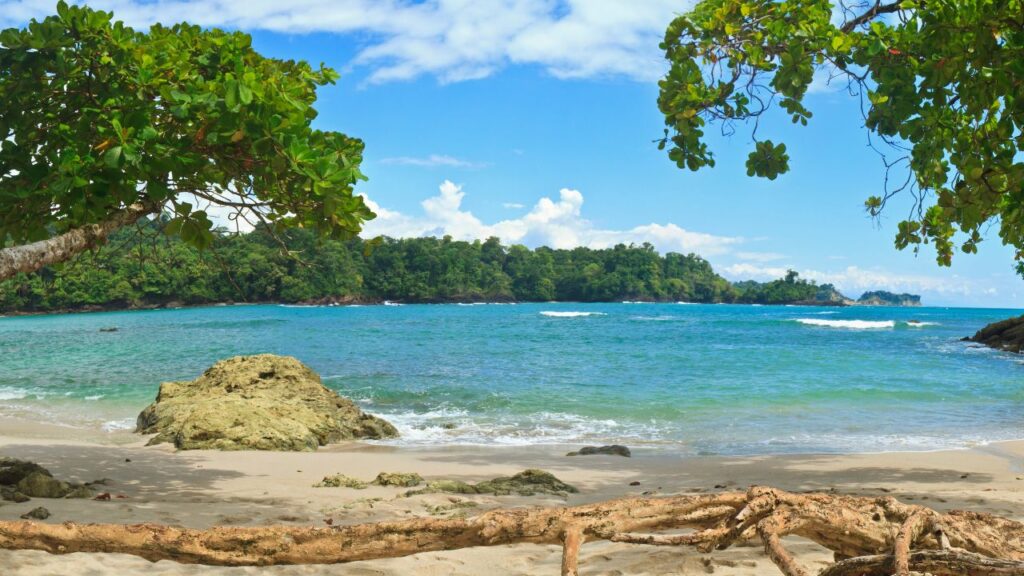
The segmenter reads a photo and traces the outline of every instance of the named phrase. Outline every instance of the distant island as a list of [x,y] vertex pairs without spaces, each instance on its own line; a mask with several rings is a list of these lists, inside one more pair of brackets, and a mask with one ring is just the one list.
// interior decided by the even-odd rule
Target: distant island
[[920,296],[906,293],[896,294],[885,291],[874,291],[864,293],[856,302],[857,305],[885,306],[921,306],[921,300]]
[[322,240],[306,229],[275,234],[263,228],[246,234],[220,234],[208,250],[202,251],[158,233],[158,222],[148,222],[140,231],[121,231],[107,245],[62,266],[47,267],[34,274],[21,274],[0,284],[0,313],[24,313],[132,309],[246,302],[255,303],[355,304],[391,301],[414,303],[573,301],[584,302],[626,301],[825,305],[921,305],[919,296],[870,291],[855,302],[838,292],[831,284],[818,285],[791,271],[783,278],[769,282],[731,282],[717,274],[706,260],[694,254],[657,253],[652,245],[619,245],[605,249],[575,248],[571,250],[502,245],[497,238],[470,242],[441,238]]

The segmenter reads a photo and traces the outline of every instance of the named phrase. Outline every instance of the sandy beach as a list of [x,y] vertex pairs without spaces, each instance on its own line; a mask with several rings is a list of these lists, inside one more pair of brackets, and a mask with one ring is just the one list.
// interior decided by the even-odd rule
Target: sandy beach
[[[744,457],[677,457],[663,450],[635,450],[632,459],[615,456],[565,457],[571,446],[410,448],[356,443],[333,445],[312,453],[177,451],[165,446],[145,447],[145,439],[129,433],[85,432],[9,419],[0,421],[0,454],[37,461],[62,479],[84,482],[106,478],[112,501],[42,499],[0,506],[0,519],[11,521],[35,506],[46,506],[53,515],[46,522],[159,523],[199,528],[217,525],[321,525],[328,517],[337,525],[432,515],[473,514],[496,507],[577,505],[629,495],[707,492],[741,489],[751,485],[771,485],[794,491],[811,490],[867,495],[888,495],[944,510],[957,508],[989,512],[1016,519],[1024,518],[1024,441],[997,443],[964,450],[844,455],[791,455]],[[12,576],[163,574],[231,575],[240,574],[557,574],[561,550],[556,546],[516,545],[419,554],[404,558],[330,566],[285,566],[266,568],[233,568],[189,566],[163,561],[154,564],[136,557],[108,554],[76,554],[57,556],[31,551],[0,551],[0,565]],[[586,574],[704,574],[741,575],[770,574],[774,569],[755,543],[707,556],[690,549],[658,548],[598,542],[583,546],[580,566]],[[404,497],[405,489],[372,486],[364,490],[313,487],[323,476],[340,473],[369,481],[380,472],[417,472],[427,479],[478,481],[529,469],[542,467],[581,490],[571,497],[463,496],[436,494]],[[831,555],[813,543],[795,539],[788,544],[810,568],[822,567]]]

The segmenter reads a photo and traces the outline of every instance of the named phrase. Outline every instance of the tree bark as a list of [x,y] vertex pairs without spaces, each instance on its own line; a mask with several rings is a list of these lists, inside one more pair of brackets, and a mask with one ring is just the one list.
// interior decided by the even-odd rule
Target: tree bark
[[33,272],[47,265],[68,260],[75,255],[98,246],[115,230],[138,221],[143,216],[157,212],[159,205],[149,202],[139,202],[131,205],[114,214],[105,221],[73,229],[54,237],[28,244],[0,249],[0,280],[4,280],[22,272],[27,273]]
[[[53,553],[100,552],[132,554],[153,561],[166,559],[184,563],[242,566],[251,565],[336,563],[399,557],[423,552],[520,543],[550,544],[563,546],[562,574],[576,575],[580,545],[585,541],[607,540],[652,545],[693,545],[704,551],[726,548],[738,541],[760,537],[770,558],[783,574],[791,576],[810,574],[785,548],[782,537],[794,534],[833,550],[838,561],[819,576],[845,576],[927,572],[934,575],[1024,576],[1024,524],[987,514],[957,511],[942,514],[924,507],[902,504],[894,499],[818,494],[797,494],[756,486],[749,491],[650,498],[627,498],[576,507],[493,510],[472,518],[425,518],[337,527],[218,527],[196,530],[157,525],[49,524],[29,522],[0,522],[0,548],[44,550]],[[648,532],[693,528],[694,532],[659,536]]]

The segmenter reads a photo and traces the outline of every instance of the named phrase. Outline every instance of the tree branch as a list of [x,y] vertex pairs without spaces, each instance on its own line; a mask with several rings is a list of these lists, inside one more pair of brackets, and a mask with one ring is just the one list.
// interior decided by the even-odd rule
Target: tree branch
[[105,221],[73,229],[54,237],[28,244],[0,249],[0,281],[9,278],[20,272],[31,273],[47,265],[67,260],[75,255],[95,247],[105,241],[107,237],[117,229],[135,222],[143,216],[157,212],[160,205],[152,202],[139,202],[131,205],[114,214]]
[[881,4],[880,0],[875,3],[873,7],[862,14],[848,21],[841,26],[840,30],[845,33],[849,33],[859,26],[869,21],[882,14],[894,13],[900,10],[900,1],[893,2],[889,4]]

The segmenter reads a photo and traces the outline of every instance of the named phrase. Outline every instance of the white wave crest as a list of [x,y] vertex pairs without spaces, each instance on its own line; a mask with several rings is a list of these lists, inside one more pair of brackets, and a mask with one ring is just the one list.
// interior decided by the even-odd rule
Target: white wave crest
[[906,322],[907,326],[916,328],[928,326],[935,326],[940,324],[937,322],[920,321],[912,320]]
[[540,314],[547,317],[570,318],[578,317],[601,316],[607,315],[605,313],[599,312],[568,311],[541,311]]
[[800,318],[795,320],[802,324],[821,327],[852,329],[860,330],[869,329],[878,329],[893,328],[896,322],[892,320],[870,321],[866,320],[834,320],[814,318]]
[[0,389],[0,401],[9,400],[17,400],[24,399],[29,395],[28,391],[20,388],[4,387]]
[[136,426],[136,420],[133,418],[123,418],[125,419],[113,420],[105,422],[100,426],[103,431],[110,432],[128,430],[134,430]]

